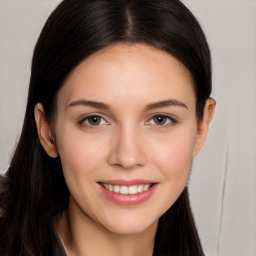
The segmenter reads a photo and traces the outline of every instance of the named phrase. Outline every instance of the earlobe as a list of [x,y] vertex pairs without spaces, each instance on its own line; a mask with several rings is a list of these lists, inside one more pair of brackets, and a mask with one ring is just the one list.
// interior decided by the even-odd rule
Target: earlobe
[[214,114],[216,103],[215,99],[209,98],[206,101],[204,109],[203,117],[199,120],[198,124],[197,135],[194,149],[193,156],[195,156],[199,153],[205,142],[208,134],[210,124]]
[[45,151],[50,157],[54,158],[58,157],[58,153],[57,148],[55,144],[54,138],[52,133],[50,124],[46,118],[45,115],[43,106],[41,103],[37,103],[34,109],[34,113],[37,129],[39,139],[41,144]]

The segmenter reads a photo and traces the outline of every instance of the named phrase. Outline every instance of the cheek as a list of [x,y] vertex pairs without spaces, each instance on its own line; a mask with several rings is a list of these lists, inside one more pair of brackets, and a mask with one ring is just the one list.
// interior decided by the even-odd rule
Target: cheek
[[195,138],[196,134],[190,132],[184,133],[176,133],[175,136],[171,136],[168,138],[166,138],[166,141],[160,144],[157,149],[157,153],[155,155],[155,163],[162,173],[165,179],[172,182],[174,186],[180,186],[180,184],[186,184],[189,177],[190,171],[193,155],[193,151],[195,143]]
[[191,167],[192,157],[191,150],[179,144],[173,144],[171,148],[171,146],[161,155],[158,163],[161,165],[164,175],[168,180],[170,179],[172,180],[179,181],[180,178],[182,182],[183,181],[189,177],[190,167]]
[[88,180],[97,166],[101,161],[104,152],[99,149],[102,149],[101,142],[94,140],[87,136],[87,138],[82,132],[78,132],[73,128],[63,127],[58,137],[58,149],[62,165],[63,170],[67,183],[74,182],[79,182],[83,176]]

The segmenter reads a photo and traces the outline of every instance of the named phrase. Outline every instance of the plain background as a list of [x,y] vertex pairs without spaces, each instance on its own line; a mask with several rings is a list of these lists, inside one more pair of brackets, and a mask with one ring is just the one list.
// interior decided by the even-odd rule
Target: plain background
[[[256,29],[256,0],[225,0],[185,0],[184,2],[191,10],[199,20],[208,38],[213,58],[213,96],[217,102],[217,107],[207,143],[201,153],[194,161],[190,186],[191,202],[199,232],[206,254],[212,256],[251,256],[256,255],[256,151]],[[0,173],[4,173],[7,168],[16,143],[20,133],[24,115],[30,72],[30,64],[34,45],[44,23],[50,13],[59,1],[39,0],[0,0]]]

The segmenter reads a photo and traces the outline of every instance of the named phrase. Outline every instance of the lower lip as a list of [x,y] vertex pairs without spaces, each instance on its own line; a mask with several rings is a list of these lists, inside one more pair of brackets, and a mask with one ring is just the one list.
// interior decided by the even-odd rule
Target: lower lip
[[106,198],[119,205],[127,206],[131,206],[140,204],[144,202],[150,198],[155,191],[157,186],[157,184],[155,184],[148,190],[141,193],[130,195],[132,194],[122,194],[109,191],[99,184],[101,190]]

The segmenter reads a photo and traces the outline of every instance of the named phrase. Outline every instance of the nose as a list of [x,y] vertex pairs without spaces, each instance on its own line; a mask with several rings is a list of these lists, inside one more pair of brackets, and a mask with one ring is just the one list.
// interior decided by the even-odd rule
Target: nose
[[113,133],[111,148],[108,160],[109,164],[121,167],[124,169],[128,170],[136,168],[145,165],[146,161],[146,156],[144,150],[142,139],[142,135],[135,128],[123,127],[118,130],[114,135]]

